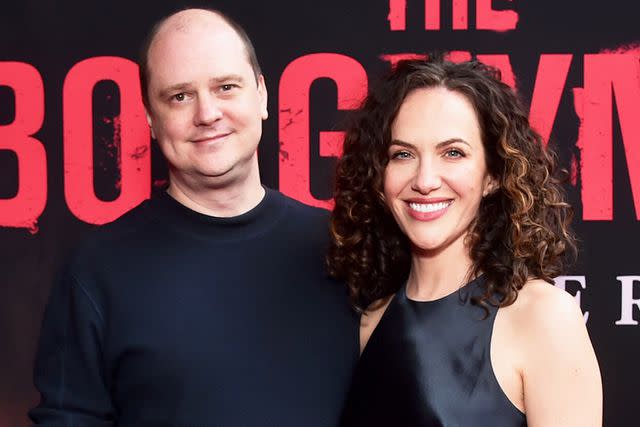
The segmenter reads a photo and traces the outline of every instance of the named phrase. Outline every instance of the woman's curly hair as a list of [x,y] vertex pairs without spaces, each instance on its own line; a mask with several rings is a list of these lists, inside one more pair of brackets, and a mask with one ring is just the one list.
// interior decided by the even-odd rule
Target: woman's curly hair
[[400,61],[377,85],[373,85],[358,111],[354,115],[345,138],[343,155],[337,164],[335,204],[331,217],[332,240],[327,259],[330,275],[347,282],[354,307],[360,312],[374,302],[395,293],[405,283],[410,269],[411,251],[409,241],[399,228],[384,200],[383,191],[384,172],[388,162],[388,149],[391,139],[391,126],[403,102],[409,93],[418,88],[443,87],[464,95],[473,105],[479,121],[488,171],[498,184],[498,188],[481,200],[478,214],[466,237],[472,263],[470,278],[483,273],[485,278],[485,293],[473,301],[484,306],[488,303],[504,306],[512,304],[528,279],[538,278],[549,282],[562,271],[565,254],[575,255],[575,240],[569,228],[573,212],[569,204],[565,202],[562,181],[557,175],[555,155],[545,147],[541,138],[530,126],[527,113],[513,90],[500,80],[500,71],[476,61],[457,63],[448,62],[439,54],[428,59]]

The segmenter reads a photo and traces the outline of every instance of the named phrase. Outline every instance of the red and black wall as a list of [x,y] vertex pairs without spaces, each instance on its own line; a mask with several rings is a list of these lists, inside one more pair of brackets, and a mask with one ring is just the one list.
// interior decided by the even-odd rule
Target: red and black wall
[[580,238],[579,262],[556,281],[580,302],[603,374],[605,426],[636,426],[640,421],[635,403],[640,373],[640,5],[629,0],[401,0],[247,1],[187,2],[160,0],[151,3],[115,0],[107,2],[13,0],[0,7],[0,427],[29,425],[25,413],[39,398],[32,384],[32,365],[40,323],[53,277],[69,249],[92,228],[115,219],[166,184],[166,170],[161,155],[151,141],[140,98],[135,59],[142,39],[155,20],[183,6],[207,6],[221,9],[244,25],[255,44],[268,86],[270,118],[265,124],[259,155],[263,182],[306,203],[329,208],[333,170],[340,151],[345,114],[357,105],[370,81],[399,59],[436,50],[448,50],[455,61],[475,57],[502,69],[503,79],[517,90],[530,108],[530,117],[534,126],[556,150],[572,178],[566,189],[577,214],[573,225]]

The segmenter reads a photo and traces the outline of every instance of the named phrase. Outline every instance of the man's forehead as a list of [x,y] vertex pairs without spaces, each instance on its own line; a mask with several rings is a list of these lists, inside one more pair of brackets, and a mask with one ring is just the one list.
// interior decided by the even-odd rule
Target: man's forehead
[[216,46],[225,46],[231,49],[241,49],[246,52],[246,48],[240,36],[231,25],[220,16],[213,12],[206,10],[191,9],[176,14],[168,18],[159,28],[149,46],[147,57],[147,65],[151,65],[155,59],[160,59],[166,54],[167,49],[172,50],[178,49],[186,53],[195,51],[200,47],[207,46],[212,48]]
[[181,34],[206,32],[213,32],[223,34],[233,34],[237,35],[231,25],[220,15],[212,11],[197,9],[191,9],[179,12],[167,18],[159,27],[152,41],[152,45],[158,40],[176,33]]

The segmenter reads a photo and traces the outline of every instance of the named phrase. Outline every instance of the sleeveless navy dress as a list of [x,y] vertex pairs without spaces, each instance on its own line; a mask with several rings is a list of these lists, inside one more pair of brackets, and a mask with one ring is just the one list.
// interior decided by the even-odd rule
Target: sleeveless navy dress
[[372,334],[359,361],[345,406],[341,423],[342,427],[367,426],[410,427],[464,427],[468,426],[515,427],[527,426],[525,416],[508,399],[497,382],[491,365],[490,354],[491,337],[497,308],[488,305],[489,315],[485,318],[485,309],[471,303],[470,296],[482,294],[484,280],[482,275],[454,293],[434,301],[420,302],[408,299],[404,285],[395,295]]

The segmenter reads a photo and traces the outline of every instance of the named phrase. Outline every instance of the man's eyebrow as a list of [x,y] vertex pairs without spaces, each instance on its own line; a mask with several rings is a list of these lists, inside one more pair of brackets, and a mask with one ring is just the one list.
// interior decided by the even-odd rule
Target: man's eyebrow
[[188,83],[178,83],[165,88],[160,90],[160,96],[163,98],[169,95],[169,94],[182,92],[187,91],[192,88],[192,85]]
[[212,83],[218,83],[218,84],[227,82],[231,81],[236,82],[243,82],[244,78],[241,76],[237,74],[229,74],[220,76],[210,79],[211,84]]
[[[164,98],[168,96],[173,93],[177,93],[191,90],[193,86],[191,83],[177,83],[160,90],[160,96]],[[229,74],[220,76],[209,79],[211,84],[220,84],[228,82],[243,82],[244,78],[237,74]]]

